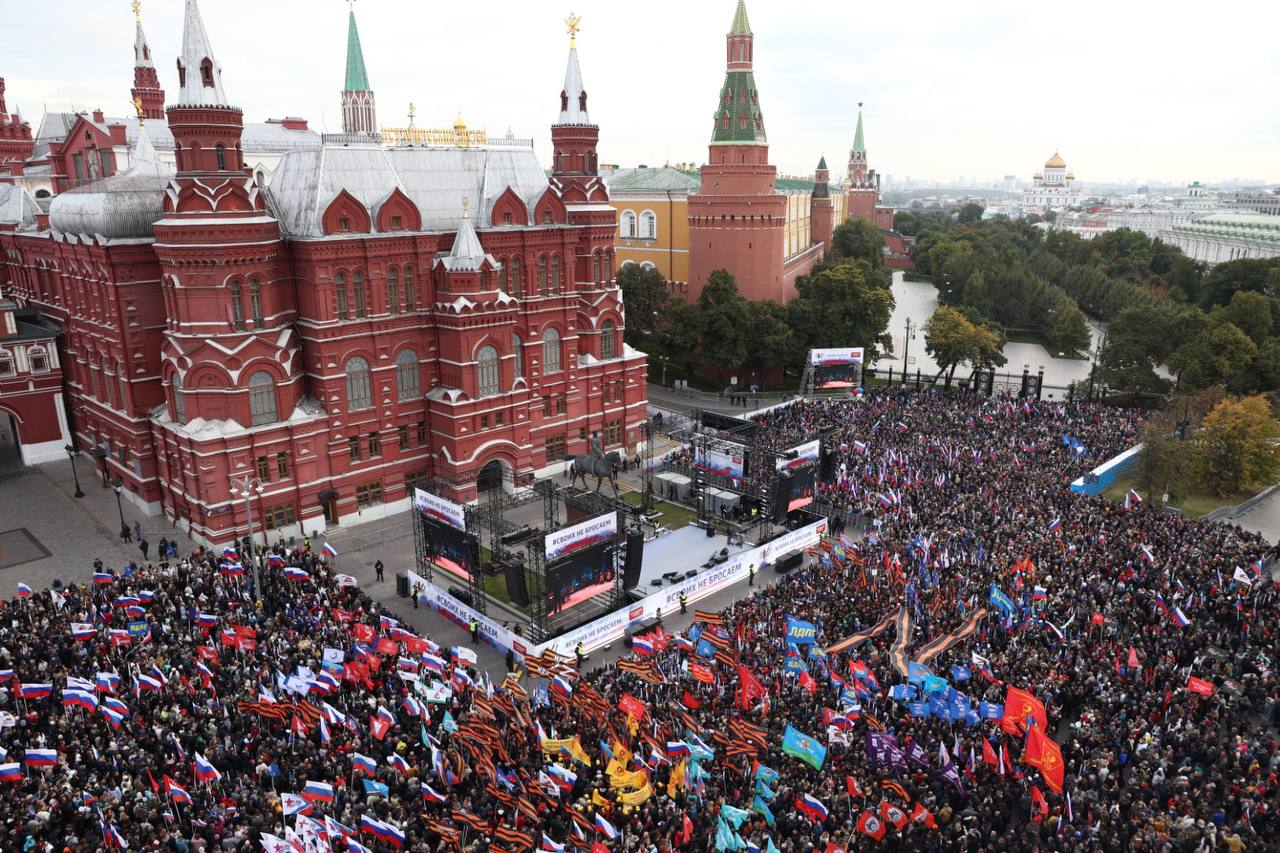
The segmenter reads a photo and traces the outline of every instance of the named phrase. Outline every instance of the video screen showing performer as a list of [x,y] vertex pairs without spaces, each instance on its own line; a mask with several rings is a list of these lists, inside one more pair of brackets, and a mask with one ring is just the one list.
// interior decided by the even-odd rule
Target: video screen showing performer
[[615,584],[615,541],[609,540],[599,544],[579,549],[547,566],[546,577],[547,613],[552,615],[608,591]]

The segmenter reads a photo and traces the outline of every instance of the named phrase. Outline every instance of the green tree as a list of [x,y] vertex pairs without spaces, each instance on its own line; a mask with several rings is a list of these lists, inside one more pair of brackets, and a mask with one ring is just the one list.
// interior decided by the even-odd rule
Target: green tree
[[698,308],[701,325],[701,354],[704,360],[722,370],[730,370],[743,364],[747,359],[749,335],[749,313],[747,301],[739,294],[735,279],[725,269],[712,272],[698,299]]
[[873,362],[891,341],[886,331],[894,306],[894,299],[891,290],[878,286],[876,273],[866,261],[843,259],[797,284],[799,296],[786,306],[789,324],[793,332],[794,356],[797,360],[810,349],[832,347],[864,347],[866,362]]
[[1280,432],[1265,397],[1257,395],[1243,398],[1222,400],[1206,417],[1196,437],[1195,470],[1197,479],[1203,488],[1222,497],[1236,494],[1247,486],[1273,484],[1280,473],[1280,461],[1274,441]]
[[654,335],[656,345],[650,354],[660,359],[664,359],[682,368],[686,375],[692,375],[697,358],[702,331],[702,326],[698,309],[693,305],[682,300],[672,300],[660,320]]
[[1124,279],[1134,282],[1143,282],[1150,278],[1153,255],[1151,240],[1144,232],[1121,228],[1100,234],[1092,241],[1094,249],[1102,259],[1101,271],[1106,275]]
[[621,289],[626,309],[626,324],[624,338],[626,342],[637,349],[647,352],[652,343],[652,338],[668,305],[669,299],[666,282],[656,269],[647,269],[635,264],[627,264],[617,271],[616,280]]
[[934,382],[946,372],[949,386],[956,370],[961,363],[969,363],[976,369],[1003,365],[1007,361],[1001,352],[1005,342],[1002,334],[987,326],[975,323],[962,311],[947,305],[940,305],[924,327],[926,350],[935,360],[940,368]]
[[1273,326],[1272,309],[1272,301],[1258,291],[1236,291],[1226,306],[1215,306],[1208,317],[1213,324],[1232,323],[1242,331],[1256,344],[1260,346],[1271,334]]
[[883,264],[884,239],[873,224],[864,220],[848,218],[833,230],[830,256],[833,260],[850,259],[864,260],[874,268],[880,268]]
[[1254,360],[1257,354],[1257,347],[1238,327],[1230,323],[1224,323],[1211,327],[1193,340],[1179,348],[1168,364],[1178,377],[1180,385],[1191,391],[1202,389],[1214,384],[1221,384],[1231,388],[1242,384],[1243,372]]
[[1276,285],[1280,282],[1280,259],[1240,259],[1216,265],[1204,278],[1201,289],[1201,304],[1207,307],[1227,304],[1237,292],[1242,290],[1253,291],[1272,296],[1280,295],[1275,292]]
[[776,301],[761,301],[748,302],[749,316],[749,360],[759,367],[762,373],[775,365],[786,363],[794,348],[794,334],[790,325],[787,308]]
[[962,206],[956,213],[956,220],[959,224],[968,225],[981,222],[984,211],[984,206],[973,202],[969,202]]
[[1180,438],[1177,423],[1184,409],[1183,402],[1176,400],[1164,409],[1156,412],[1144,425],[1140,435],[1142,446],[1135,471],[1138,489],[1145,496],[1148,503],[1154,507],[1156,496],[1177,489],[1185,480],[1189,471],[1191,455],[1186,444]]
[[1045,335],[1054,353],[1072,353],[1088,349],[1092,340],[1085,316],[1071,299],[1065,298],[1058,303],[1045,331]]
[[894,220],[894,230],[906,236],[915,236],[919,233],[921,222],[914,212],[903,210],[895,211]]
[[1269,338],[1259,346],[1256,358],[1246,371],[1245,382],[1246,391],[1254,392],[1268,392],[1280,390],[1280,339]]

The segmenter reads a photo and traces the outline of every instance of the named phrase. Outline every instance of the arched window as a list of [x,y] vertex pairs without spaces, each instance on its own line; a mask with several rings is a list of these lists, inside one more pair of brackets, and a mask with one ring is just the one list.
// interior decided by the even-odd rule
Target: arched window
[[347,282],[345,274],[340,272],[335,275],[336,315],[339,320],[345,320],[349,319],[349,308],[348,301]]
[[498,285],[500,290],[506,293],[510,293],[510,267],[507,259],[501,261],[501,267],[498,278]]
[[357,271],[352,273],[352,279],[354,295],[355,313],[357,318],[363,318],[367,317],[364,283],[362,273]]
[[230,299],[231,317],[233,325],[235,329],[242,329],[244,325],[244,314],[243,309],[241,287],[239,281],[233,281],[230,285]]
[[226,171],[225,147],[221,144],[216,144],[215,149],[217,168],[218,171]]
[[543,335],[543,374],[559,373],[561,369],[561,336],[556,328],[547,328]]
[[13,356],[7,350],[0,350],[0,376],[9,376],[15,374],[14,361]]
[[261,328],[264,324],[264,319],[262,305],[260,283],[256,280],[251,280],[249,285],[251,316],[256,328]]
[[255,426],[273,423],[277,420],[277,404],[275,382],[273,377],[268,371],[258,371],[251,375],[248,383],[249,389],[251,420],[251,425]]
[[511,261],[512,293],[517,296],[524,296],[521,262],[519,256],[512,256]]
[[512,334],[512,349],[514,356],[514,379],[522,379],[524,375],[523,366],[523,343],[521,337],[517,334]]
[[595,151],[588,151],[586,154],[586,170],[588,174],[595,174],[597,169],[597,156]]
[[364,358],[356,356],[349,360],[344,369],[346,380],[348,411],[372,408],[370,373],[368,363]]
[[181,424],[186,424],[185,400],[182,385],[181,376],[176,372],[171,376],[170,385],[173,398],[173,410],[175,421]]
[[499,394],[500,378],[500,368],[497,350],[492,346],[487,345],[478,352],[478,396],[483,397],[493,396]]
[[538,259],[537,275],[538,277],[538,291],[540,295],[545,296],[549,294],[548,283],[548,263],[546,255],[540,255]]
[[641,224],[640,235],[642,239],[656,239],[656,217],[653,212],[647,211],[641,215]]
[[36,345],[31,347],[28,351],[28,359],[30,367],[30,372],[34,374],[45,373],[49,371],[49,364],[47,351],[44,347]]
[[413,401],[420,395],[419,364],[417,353],[412,349],[405,349],[399,353],[396,359],[396,373],[397,395],[399,401]]
[[604,279],[602,284],[607,284],[613,281],[614,277],[613,271],[614,257],[611,251],[604,254]]
[[389,313],[396,314],[400,312],[399,295],[399,277],[397,268],[391,265],[387,270],[386,293],[386,300]]
[[606,360],[615,358],[617,355],[616,338],[616,326],[612,320],[606,320],[603,324],[601,330],[601,358]]
[[404,300],[405,312],[411,312],[416,310],[416,305],[414,289],[413,268],[410,266],[406,266],[403,272]]
[[206,57],[202,61],[200,66],[202,85],[205,87],[214,88],[213,73],[213,65],[210,59]]
[[562,171],[562,151],[557,150],[554,155],[554,171],[558,172]]
[[116,375],[118,388],[119,406],[121,410],[127,410],[129,397],[126,370],[123,360],[118,359],[116,366]]
[[598,285],[600,285],[602,281],[602,268],[600,255],[598,252],[593,254],[592,258],[593,262],[593,281]]
[[625,239],[632,239],[636,237],[636,216],[632,211],[628,210],[623,212],[620,222],[621,236]]

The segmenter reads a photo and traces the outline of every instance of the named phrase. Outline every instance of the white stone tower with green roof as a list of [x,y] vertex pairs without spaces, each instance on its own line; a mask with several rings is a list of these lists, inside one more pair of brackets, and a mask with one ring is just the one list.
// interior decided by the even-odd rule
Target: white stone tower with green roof
[[746,299],[788,301],[796,292],[784,275],[787,198],[775,189],[776,169],[769,163],[767,139],[761,105],[753,73],[754,41],[744,1],[739,0],[726,41],[726,73],[715,111],[707,165],[702,166],[700,191],[688,198],[690,237],[690,297],[695,300],[713,272],[722,268],[734,275],[740,292]]
[[344,87],[341,98],[343,133],[367,135],[373,137],[377,135],[375,99],[369,83],[354,13],[351,9],[349,16],[348,39]]

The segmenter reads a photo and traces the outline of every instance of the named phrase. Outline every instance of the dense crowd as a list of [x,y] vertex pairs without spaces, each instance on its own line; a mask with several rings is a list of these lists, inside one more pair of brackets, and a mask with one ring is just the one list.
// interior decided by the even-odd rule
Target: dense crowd
[[[445,649],[408,630],[308,548],[276,548],[263,567],[259,603],[234,551],[94,574],[93,582],[59,591],[23,591],[0,615],[0,724],[0,850],[362,850],[758,850],[792,853],[876,848],[912,850],[1234,850],[1274,848],[1277,831],[1277,605],[1264,542],[1235,528],[1070,493],[1066,483],[1136,440],[1137,415],[1102,407],[887,391],[853,402],[800,402],[760,417],[762,436],[810,435],[829,427],[839,457],[820,500],[868,519],[866,537],[827,538],[808,564],[719,614],[702,613],[685,634],[654,633],[634,657],[580,676],[565,662],[531,658],[505,679],[478,671],[467,648]],[[1001,718],[1010,688],[1028,691],[1045,709],[1040,720]],[[1028,755],[1032,726],[1061,749],[1061,773]],[[954,636],[923,668],[913,663],[936,637]]]

